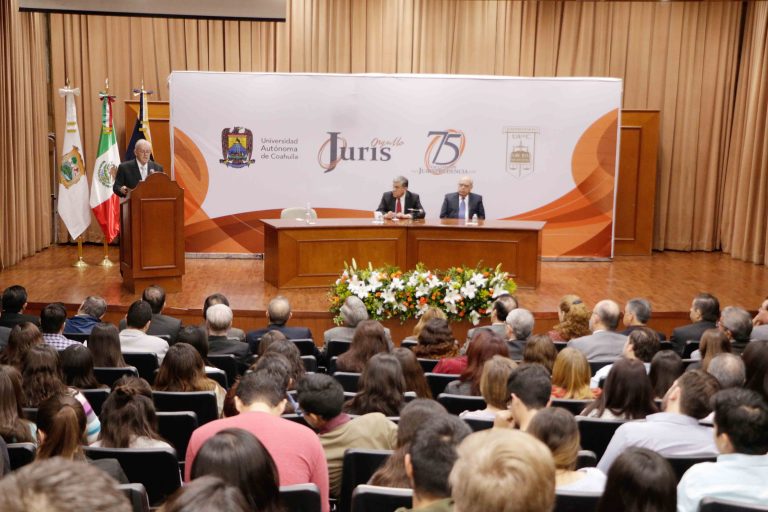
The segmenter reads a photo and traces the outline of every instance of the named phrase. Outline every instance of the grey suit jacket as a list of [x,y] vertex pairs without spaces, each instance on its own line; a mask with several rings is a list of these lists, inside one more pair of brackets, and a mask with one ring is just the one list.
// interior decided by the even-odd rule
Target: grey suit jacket
[[[440,218],[459,218],[459,193],[450,193],[445,196],[441,209]],[[470,193],[467,198],[468,216],[471,219],[474,214],[477,214],[478,218],[485,219],[485,213],[481,195],[472,193]]]
[[603,361],[608,360],[612,361],[617,359],[622,356],[624,347],[628,337],[612,331],[597,331],[592,334],[571,340],[567,345],[582,352],[588,360],[599,360]]

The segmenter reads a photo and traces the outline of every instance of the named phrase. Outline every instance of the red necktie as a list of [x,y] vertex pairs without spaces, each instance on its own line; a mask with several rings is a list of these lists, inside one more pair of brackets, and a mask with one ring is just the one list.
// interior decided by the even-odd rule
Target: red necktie
[[402,212],[401,201],[400,203],[400,198],[397,198],[396,201],[396,206],[395,213],[400,213]]

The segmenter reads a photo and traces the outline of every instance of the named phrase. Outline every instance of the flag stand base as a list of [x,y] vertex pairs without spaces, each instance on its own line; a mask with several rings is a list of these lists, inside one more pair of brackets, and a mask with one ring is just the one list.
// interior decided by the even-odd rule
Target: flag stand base
[[108,243],[105,238],[104,243],[104,257],[100,264],[101,266],[106,267],[112,267],[116,265],[109,259],[108,250]]
[[77,261],[73,265],[74,267],[79,268],[85,268],[90,266],[86,263],[83,258],[83,252],[82,237],[79,237],[78,242],[78,257]]

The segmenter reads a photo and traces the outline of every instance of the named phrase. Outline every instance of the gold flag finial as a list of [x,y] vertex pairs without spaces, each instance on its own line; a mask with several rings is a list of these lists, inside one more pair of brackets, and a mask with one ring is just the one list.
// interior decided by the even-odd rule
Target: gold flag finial
[[107,77],[105,80],[105,91],[108,95],[109,91],[109,80]]

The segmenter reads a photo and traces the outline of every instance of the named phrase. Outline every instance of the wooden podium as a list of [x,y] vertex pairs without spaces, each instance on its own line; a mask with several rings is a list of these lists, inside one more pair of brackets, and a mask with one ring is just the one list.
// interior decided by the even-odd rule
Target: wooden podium
[[182,277],[185,271],[185,262],[183,224],[184,191],[164,173],[152,173],[133,190],[121,204],[120,261],[120,269],[124,286],[134,294],[153,283],[164,287],[167,292],[177,292],[182,290]]

